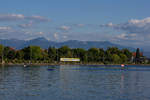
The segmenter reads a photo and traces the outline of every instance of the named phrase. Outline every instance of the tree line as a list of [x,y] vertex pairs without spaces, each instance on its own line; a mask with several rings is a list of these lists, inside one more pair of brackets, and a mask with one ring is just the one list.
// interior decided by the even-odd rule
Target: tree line
[[30,61],[33,63],[55,63],[59,62],[59,59],[62,58],[80,58],[81,62],[79,63],[89,63],[114,64],[128,63],[132,63],[131,60],[132,56],[132,52],[127,49],[123,49],[121,50],[116,47],[110,47],[106,50],[105,50],[101,48],[91,48],[87,50],[86,50],[82,48],[70,48],[67,46],[63,46],[59,48],[51,47],[50,47],[47,49],[43,49],[38,46],[29,46],[19,50],[17,50],[13,48],[6,46],[0,45],[0,59],[5,61],[5,63],[26,63]]

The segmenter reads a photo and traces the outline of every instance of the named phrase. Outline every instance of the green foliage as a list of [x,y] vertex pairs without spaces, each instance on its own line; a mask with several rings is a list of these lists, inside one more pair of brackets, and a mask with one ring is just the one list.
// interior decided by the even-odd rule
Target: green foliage
[[42,49],[38,46],[30,46],[30,49],[31,59],[36,60],[40,60],[42,57]]
[[30,47],[27,47],[23,48],[21,51],[20,49],[20,53],[22,50],[24,54],[23,58],[26,60],[30,60],[31,56],[31,54],[30,50],[31,52]]
[[27,60],[38,60],[42,59],[42,49],[38,46],[31,46],[27,47],[22,50],[24,53],[24,59]]
[[49,60],[48,50],[42,50],[42,61],[43,59],[46,63],[48,59]]
[[112,62],[112,55],[110,51],[108,50],[106,50],[105,53],[105,62],[108,62],[106,63],[111,62]]
[[128,59],[128,57],[124,54],[120,54],[121,63],[127,63]]
[[4,58],[6,58],[10,60],[11,60],[15,59],[16,55],[16,53],[15,49],[14,49],[10,47],[4,47]]
[[105,51],[104,50],[100,48],[99,51],[100,61],[103,62],[105,57]]
[[100,61],[100,52],[98,48],[90,48],[88,51],[88,61],[91,62],[89,61],[93,62],[97,62]]
[[110,47],[106,50],[111,54],[120,54],[122,52],[116,47]]
[[72,57],[71,49],[67,46],[62,46],[62,47],[58,49],[58,54],[59,58],[64,57]]
[[0,57],[2,57],[3,49],[4,48],[3,45],[0,45]]
[[20,51],[17,51],[16,54],[16,58],[20,60],[23,59],[24,55],[24,53],[21,49]]
[[129,62],[129,59],[130,61],[132,56],[132,52],[131,52],[127,49],[122,49],[122,53],[125,54]]
[[121,63],[121,59],[120,58],[117,54],[113,54],[112,56],[112,60],[114,64],[118,64]]
[[48,57],[53,61],[55,61],[57,56],[57,49],[53,47],[49,47],[48,50]]
[[87,62],[87,54],[86,50],[85,50],[81,48],[76,48],[78,49],[72,49],[73,55],[73,57],[77,58],[81,58],[79,59],[83,62]]
[[[42,63],[40,62],[47,63],[56,62],[58,59],[62,57],[67,58],[80,58],[81,62],[86,63],[96,63],[113,64],[128,63],[130,60],[132,56],[132,51],[131,53],[128,49],[124,49],[120,50],[118,48],[114,47],[110,47],[106,50],[104,50],[100,48],[91,48],[87,50],[80,48],[76,48],[72,49],[67,46],[63,46],[60,48],[50,47],[47,49],[42,49],[38,46],[29,46],[24,48],[20,50],[16,50],[10,47],[4,47],[1,44],[0,47],[0,57],[2,57],[2,49],[4,48],[4,53],[3,51],[4,57],[5,62],[10,63],[8,62],[19,63],[25,62],[24,63],[31,61],[29,62],[36,63]],[[138,53],[139,51],[137,50],[137,58],[139,54]]]
[[3,57],[3,53],[4,49],[3,51],[4,47],[3,45],[0,45],[0,62],[2,62]]

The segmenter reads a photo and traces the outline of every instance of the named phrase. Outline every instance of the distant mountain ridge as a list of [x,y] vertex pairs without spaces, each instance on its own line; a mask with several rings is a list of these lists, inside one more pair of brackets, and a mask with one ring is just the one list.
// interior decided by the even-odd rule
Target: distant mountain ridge
[[65,45],[71,48],[81,48],[88,49],[93,47],[107,49],[109,47],[118,47],[119,49],[128,48],[128,49],[134,51],[132,50],[136,50],[135,49],[131,47],[121,46],[122,45],[112,43],[108,41],[86,41],[70,40],[62,42],[60,42],[50,41],[42,37],[39,38],[37,38],[30,40],[25,40],[9,39],[0,39],[0,44],[2,44],[6,46],[10,46],[15,48],[17,49],[21,49],[30,45],[34,45],[39,46],[42,48],[46,49],[50,46],[58,48]]

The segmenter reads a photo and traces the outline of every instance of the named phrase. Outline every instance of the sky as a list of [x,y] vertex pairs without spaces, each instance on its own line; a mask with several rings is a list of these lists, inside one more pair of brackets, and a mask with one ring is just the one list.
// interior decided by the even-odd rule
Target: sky
[[138,46],[146,51],[150,50],[150,15],[149,11],[150,7],[150,0],[1,0],[0,7],[0,39],[11,39],[9,38],[17,39],[21,39],[28,40],[39,37],[44,37],[49,40],[56,41],[76,40],[87,41],[109,41],[123,45],[137,48]]

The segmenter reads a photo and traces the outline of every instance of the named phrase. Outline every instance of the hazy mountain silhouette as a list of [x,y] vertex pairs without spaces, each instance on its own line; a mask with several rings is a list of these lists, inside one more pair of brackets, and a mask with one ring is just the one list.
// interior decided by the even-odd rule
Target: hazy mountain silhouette
[[60,42],[50,41],[42,37],[38,38],[37,38],[30,40],[26,40],[10,39],[0,39],[0,44],[2,44],[6,46],[10,46],[16,48],[16,49],[20,49],[26,47],[30,45],[36,45],[41,47],[42,48],[48,48],[50,46],[59,48],[57,47],[60,47],[66,45],[70,47],[71,48],[81,48],[88,49],[94,47],[98,48],[102,48],[107,49],[109,47],[118,47],[119,49],[126,48],[130,49],[131,50],[135,50],[135,49],[131,47],[121,46],[122,45],[112,43],[108,41],[83,41],[73,40],[69,40],[64,42]]

